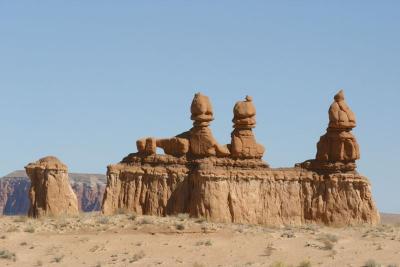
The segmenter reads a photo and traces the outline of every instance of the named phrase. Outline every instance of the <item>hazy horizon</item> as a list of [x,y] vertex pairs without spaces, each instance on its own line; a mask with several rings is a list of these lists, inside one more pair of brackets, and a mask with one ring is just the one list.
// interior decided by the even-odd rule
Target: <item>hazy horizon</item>
[[399,144],[400,129],[398,125],[400,89],[399,16],[400,3],[392,1],[377,4],[372,1],[361,1],[333,3],[281,1],[276,3],[261,1],[244,2],[236,1],[205,1],[200,3],[185,1],[155,2],[120,2],[90,1],[80,2],[26,1],[12,2],[0,2],[0,31],[2,38],[0,45],[0,118],[2,122],[0,172],[1,177],[47,155],[54,155],[67,164],[71,172],[105,173],[107,165],[119,161],[128,154],[136,151],[136,140],[145,136],[166,137],[173,136],[191,128],[190,105],[194,94],[199,91],[209,96],[213,105],[215,120],[210,124],[214,135],[220,144],[230,143],[232,109],[236,101],[242,100],[247,94],[253,96],[257,111],[257,126],[255,130],[256,140],[267,148],[263,159],[273,167],[290,167],[297,163],[315,157],[317,140],[325,133],[328,122],[328,109],[336,92],[341,88],[345,89],[346,101],[357,116],[357,127],[353,131],[360,145],[361,158],[358,162],[358,171],[370,178],[374,196],[380,211],[400,213],[400,202],[395,200],[400,182],[396,171],[400,163]]

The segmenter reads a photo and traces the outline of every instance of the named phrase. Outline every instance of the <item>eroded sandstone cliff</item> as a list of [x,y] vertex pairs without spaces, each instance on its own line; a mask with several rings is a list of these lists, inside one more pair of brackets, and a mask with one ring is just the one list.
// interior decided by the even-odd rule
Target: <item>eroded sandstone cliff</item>
[[[357,173],[355,161],[359,158],[358,144],[350,131],[355,127],[355,116],[344,101],[344,95],[341,90],[336,96],[329,110],[330,121],[326,135],[322,136],[317,146],[317,158],[297,165],[293,168],[285,168],[273,169],[261,160],[265,149],[256,140],[252,130],[256,124],[255,116],[256,112],[250,96],[236,103],[233,110],[234,131],[231,136],[231,144],[219,145],[212,135],[209,125],[213,118],[211,103],[208,98],[200,94],[195,95],[191,108],[193,128],[186,132],[169,139],[144,138],[137,141],[138,153],[130,155],[119,163],[108,167],[107,184],[102,206],[102,213],[111,214],[121,210],[137,212],[141,214],[166,215],[181,213],[188,213],[193,217],[203,217],[211,221],[274,225],[316,223],[331,225],[375,224],[379,223],[379,215],[371,195],[371,187],[367,178]],[[156,147],[163,148],[166,155],[156,155]]]
[[211,221],[274,225],[282,225],[286,224],[297,225],[308,223],[321,223],[329,225],[374,224],[379,223],[379,216],[371,195],[371,189],[369,181],[358,173],[347,173],[321,174],[301,168],[272,169],[260,160],[233,160],[229,158],[210,158],[188,162],[184,158],[179,159],[180,165],[173,157],[162,155],[147,157],[142,157],[138,155],[131,155],[128,160],[108,167],[108,185],[104,196],[103,209],[104,214],[111,214],[120,210],[132,211],[140,214],[157,215],[162,216],[188,212],[193,217],[203,217]]

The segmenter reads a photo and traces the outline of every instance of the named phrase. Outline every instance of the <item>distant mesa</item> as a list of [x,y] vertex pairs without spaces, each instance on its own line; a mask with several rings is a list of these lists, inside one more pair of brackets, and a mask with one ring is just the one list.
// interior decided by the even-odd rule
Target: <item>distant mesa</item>
[[[329,109],[329,125],[326,134],[318,141],[316,158],[297,165],[293,168],[270,168],[268,164],[261,160],[266,148],[257,142],[253,130],[256,125],[256,111],[253,99],[249,96],[235,104],[233,110],[233,130],[230,144],[220,145],[213,136],[209,126],[214,117],[212,106],[208,97],[199,93],[195,94],[190,109],[193,126],[190,130],[170,138],[161,139],[152,137],[142,138],[136,142],[138,152],[130,154],[119,163],[107,167],[107,182],[102,205],[102,213],[111,215],[121,209],[142,214],[163,216],[187,212],[192,217],[203,217],[210,221],[276,225],[300,225],[310,223],[319,223],[331,225],[378,224],[380,219],[374,202],[372,198],[370,184],[367,178],[357,173],[355,162],[360,156],[357,142],[350,130],[356,126],[355,116],[344,100],[344,94],[341,90],[334,98],[334,102]],[[164,155],[156,154],[156,147],[164,149]]]

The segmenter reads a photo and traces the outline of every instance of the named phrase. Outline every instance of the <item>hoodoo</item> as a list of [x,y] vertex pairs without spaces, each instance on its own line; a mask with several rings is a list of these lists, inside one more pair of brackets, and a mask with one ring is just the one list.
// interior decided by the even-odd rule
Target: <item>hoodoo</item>
[[[144,138],[137,141],[138,152],[128,155],[120,163],[108,166],[107,183],[102,206],[102,213],[111,214],[121,209],[143,214],[164,216],[181,213],[187,213],[194,217],[203,217],[210,221],[275,225],[315,223],[330,225],[375,224],[379,222],[379,216],[371,195],[370,185],[367,179],[355,172],[355,160],[359,158],[358,145],[350,131],[355,125],[354,115],[344,101],[343,91],[337,95],[329,111],[330,121],[327,133],[319,142],[317,158],[298,165],[293,168],[271,168],[261,159],[265,151],[264,147],[256,142],[253,130],[256,124],[256,110],[252,98],[248,95],[245,100],[236,103],[233,110],[234,129],[231,135],[231,144],[219,145],[208,126],[213,119],[213,112],[209,98],[199,93],[194,96],[190,110],[193,127],[188,131],[167,139]],[[156,147],[163,148],[165,155],[156,154]]]
[[334,96],[334,101],[329,110],[329,123],[326,134],[321,137],[317,145],[317,154],[315,160],[311,160],[302,165],[303,167],[320,172],[344,172],[356,170],[356,165],[355,161],[360,158],[359,146],[354,135],[350,132],[356,125],[356,119],[354,114],[347,104],[346,105],[343,89]]
[[31,186],[29,192],[30,206],[28,214],[31,217],[49,216],[70,215],[75,215],[79,214],[77,197],[71,187],[69,180],[67,166],[54,156],[48,156],[26,166],[26,172],[31,181]]

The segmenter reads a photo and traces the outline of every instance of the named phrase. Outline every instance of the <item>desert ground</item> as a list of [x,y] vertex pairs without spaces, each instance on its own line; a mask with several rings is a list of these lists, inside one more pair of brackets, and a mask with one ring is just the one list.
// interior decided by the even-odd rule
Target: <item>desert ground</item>
[[112,216],[104,216],[98,213],[83,213],[76,217],[70,217],[31,219],[24,216],[0,216],[0,266],[90,266],[94,267],[107,266],[263,266],[283,267],[288,266],[298,267],[319,266],[399,266],[400,260],[400,215],[383,215],[381,225],[375,227],[364,226],[337,228],[314,225],[308,225],[300,227],[272,227],[249,225],[208,223],[203,219],[189,218],[183,214],[171,217],[138,216],[134,214],[124,213]]

